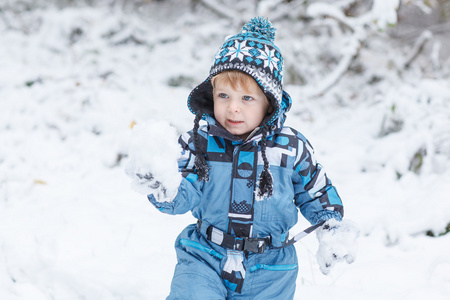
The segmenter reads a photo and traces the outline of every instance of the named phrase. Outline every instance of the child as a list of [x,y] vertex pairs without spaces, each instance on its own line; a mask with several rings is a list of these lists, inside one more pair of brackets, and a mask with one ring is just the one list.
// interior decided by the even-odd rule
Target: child
[[[282,89],[283,59],[279,50],[274,43],[274,29],[268,20],[259,17],[253,19],[245,25],[240,33],[227,39],[216,55],[208,78],[192,91],[188,99],[188,107],[195,116],[194,129],[180,136],[179,143],[182,148],[182,155],[177,162],[182,178],[176,196],[167,197],[164,181],[154,178],[153,174],[134,174],[153,192],[147,197],[160,211],[170,214],[181,214],[191,211],[199,223],[190,225],[179,235],[175,244],[178,259],[168,299],[293,299],[298,269],[296,251],[289,236],[289,230],[297,223],[298,209],[309,222],[317,227],[327,221],[318,235],[323,241],[318,258],[322,271],[326,274],[336,261],[342,260],[353,261],[352,244],[355,230],[350,226],[342,226],[343,207],[340,199],[321,165],[316,162],[311,146],[304,136],[294,129],[284,126],[285,116],[291,105],[291,97]],[[340,243],[335,237],[339,231],[346,231],[351,233],[347,243]],[[206,120],[207,126],[198,126],[201,119]]]

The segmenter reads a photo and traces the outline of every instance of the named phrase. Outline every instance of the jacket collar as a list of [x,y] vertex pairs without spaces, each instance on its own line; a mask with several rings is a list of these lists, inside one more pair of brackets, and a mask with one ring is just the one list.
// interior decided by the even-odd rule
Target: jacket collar
[[[235,144],[246,143],[252,141],[257,141],[261,140],[262,135],[261,130],[262,132],[262,127],[258,127],[253,130],[245,140],[237,136],[230,133],[212,117],[207,115],[202,118],[208,123],[209,135],[216,136],[229,140]],[[266,124],[267,133],[267,137],[273,135],[283,127],[279,127],[275,125],[267,126]]]

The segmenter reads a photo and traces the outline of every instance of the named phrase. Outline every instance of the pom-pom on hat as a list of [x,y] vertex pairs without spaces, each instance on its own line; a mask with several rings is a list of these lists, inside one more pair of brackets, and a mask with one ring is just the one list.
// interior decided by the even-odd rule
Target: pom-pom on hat
[[270,117],[266,121],[265,125],[269,125],[276,121],[280,112],[280,106],[282,102],[283,92],[282,84],[283,80],[283,59],[280,51],[274,43],[275,33],[275,29],[267,18],[260,17],[255,17],[245,24],[239,33],[226,39],[224,43],[216,53],[210,72],[209,77],[192,91],[188,100],[188,106],[192,113],[213,116],[213,104],[211,78],[220,73],[227,70],[237,70],[245,73],[251,76],[258,84],[268,99],[274,110]]
[[228,70],[236,70],[246,73],[255,80],[268,99],[273,109],[272,113],[263,120],[260,128],[261,136],[260,144],[264,167],[259,179],[257,197],[270,197],[273,193],[273,179],[269,171],[269,163],[265,152],[268,130],[274,130],[281,127],[285,117],[284,113],[290,109],[291,101],[290,97],[283,89],[283,59],[279,49],[274,43],[275,29],[267,18],[256,17],[244,25],[241,31],[236,35],[227,38],[216,54],[208,78],[193,90],[188,99],[188,107],[196,116],[194,123],[194,143],[196,150],[195,166],[199,180],[204,181],[209,181],[209,167],[199,147],[199,135],[198,131],[200,119],[206,115],[214,117],[213,90],[211,80],[215,75]]

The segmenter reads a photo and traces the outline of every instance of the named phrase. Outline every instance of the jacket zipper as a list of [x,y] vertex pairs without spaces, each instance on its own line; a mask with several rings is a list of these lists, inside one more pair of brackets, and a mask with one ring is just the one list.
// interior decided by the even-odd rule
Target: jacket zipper
[[243,142],[244,143],[251,139],[261,127],[256,127]]
[[[235,173],[237,169],[237,160],[238,162],[237,156],[240,145],[239,144],[234,146],[233,153],[232,165],[231,180],[230,193],[229,206],[229,210],[227,216],[228,220],[229,218],[231,204],[233,199],[233,187],[235,175]],[[231,227],[228,227],[227,229],[227,233],[230,234],[231,234]],[[226,223],[230,224],[229,219],[228,222]]]

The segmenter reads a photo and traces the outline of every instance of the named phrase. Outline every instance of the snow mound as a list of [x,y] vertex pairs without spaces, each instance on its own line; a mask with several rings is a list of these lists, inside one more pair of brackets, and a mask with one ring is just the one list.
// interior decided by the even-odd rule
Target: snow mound
[[178,166],[177,161],[181,154],[182,149],[178,143],[178,135],[175,128],[167,121],[163,120],[149,120],[140,124],[136,124],[133,129],[129,147],[129,159],[125,170],[127,174],[132,180],[132,187],[136,192],[147,195],[152,193],[159,202],[170,201],[176,196],[182,178],[178,170]]

